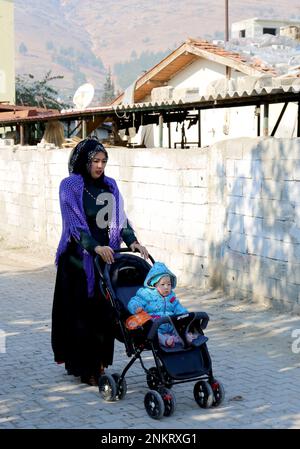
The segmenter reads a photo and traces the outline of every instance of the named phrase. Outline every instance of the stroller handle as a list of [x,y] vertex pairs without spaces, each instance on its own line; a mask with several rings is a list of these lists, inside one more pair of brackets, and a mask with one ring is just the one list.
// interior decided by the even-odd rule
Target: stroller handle
[[[101,270],[100,263],[100,256],[97,254],[94,259],[95,264],[99,273],[101,278],[103,277],[102,268]],[[137,250],[133,252],[131,248],[120,248],[112,251],[114,251],[114,253],[128,253],[141,252]],[[149,254],[149,258],[152,264],[156,263],[155,262],[154,258]]]
[[[130,252],[132,253],[137,252],[141,253],[140,252],[139,250],[134,251],[133,252],[131,248],[122,248],[114,250],[114,253],[126,253]],[[149,258],[153,265],[155,262],[155,261],[151,255],[149,253]]]

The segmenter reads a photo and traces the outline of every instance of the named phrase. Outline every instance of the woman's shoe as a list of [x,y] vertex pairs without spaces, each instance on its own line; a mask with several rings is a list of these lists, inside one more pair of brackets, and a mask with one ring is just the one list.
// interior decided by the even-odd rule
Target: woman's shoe
[[92,376],[81,376],[81,383],[83,383],[87,384],[91,386],[98,386],[98,381],[96,377],[97,376],[90,375]]

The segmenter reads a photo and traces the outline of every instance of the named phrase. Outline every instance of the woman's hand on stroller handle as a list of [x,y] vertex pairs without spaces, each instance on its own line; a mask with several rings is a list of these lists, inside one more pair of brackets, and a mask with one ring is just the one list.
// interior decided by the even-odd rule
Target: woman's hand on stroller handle
[[149,254],[146,248],[137,242],[133,242],[130,246],[130,248],[132,251],[133,252],[138,251],[144,259],[148,259],[149,258]]
[[101,246],[99,245],[94,248],[94,251],[102,258],[104,262],[108,264],[112,264],[114,261],[114,255],[113,257],[114,252],[112,248],[108,246]]

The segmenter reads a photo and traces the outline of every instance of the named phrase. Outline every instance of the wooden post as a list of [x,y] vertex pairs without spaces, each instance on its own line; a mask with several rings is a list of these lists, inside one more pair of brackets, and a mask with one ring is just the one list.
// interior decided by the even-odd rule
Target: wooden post
[[159,147],[163,148],[163,117],[161,113],[159,116]]
[[20,145],[23,146],[24,146],[25,142],[24,144],[24,125],[22,124],[20,124]]
[[260,128],[261,122],[260,124],[261,116],[261,110],[260,105],[257,105],[255,108],[255,114],[257,117],[257,135],[259,138],[260,134]]
[[263,124],[263,136],[266,137],[269,135],[269,104],[267,103],[265,103],[264,106]]
[[85,139],[87,135],[87,127],[86,120],[83,119],[82,122],[82,139]]

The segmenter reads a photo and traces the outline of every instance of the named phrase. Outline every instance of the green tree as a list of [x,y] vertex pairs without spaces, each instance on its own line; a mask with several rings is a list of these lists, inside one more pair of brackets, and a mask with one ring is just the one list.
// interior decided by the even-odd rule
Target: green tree
[[62,79],[63,75],[51,76],[51,71],[50,69],[41,80],[36,80],[34,75],[30,74],[18,75],[16,78],[16,104],[30,106],[35,106],[54,109],[60,109],[68,107],[68,105],[58,100],[58,93],[56,89],[49,85],[50,82],[57,79]]
[[103,93],[101,103],[104,105],[106,105],[110,103],[115,97],[115,90],[114,83],[112,79],[111,69],[109,68],[108,72],[107,73],[105,82],[103,88]]

